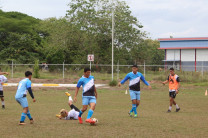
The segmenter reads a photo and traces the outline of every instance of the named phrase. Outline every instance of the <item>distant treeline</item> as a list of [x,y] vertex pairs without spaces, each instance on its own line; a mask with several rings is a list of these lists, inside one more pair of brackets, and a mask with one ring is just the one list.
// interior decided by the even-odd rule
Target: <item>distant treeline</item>
[[145,60],[147,64],[162,64],[162,60],[164,57],[164,51],[158,50],[159,46],[159,41],[148,39],[146,32],[141,30],[143,27],[136,17],[132,16],[129,6],[124,1],[116,0],[113,6],[110,0],[72,0],[69,4],[69,9],[66,13],[66,16],[58,19],[54,18],[50,18],[43,20],[38,19],[19,12],[5,12],[0,9],[0,63],[11,63],[12,60],[17,63],[33,63],[37,58],[41,64],[41,62],[51,63],[49,64],[63,63],[64,60],[66,64],[77,64],[75,63],[83,64],[87,63],[87,54],[95,54],[95,64],[111,64],[111,59],[112,39],[111,35],[112,21],[112,8],[114,9],[115,21],[114,61],[116,63],[125,64],[141,63]]

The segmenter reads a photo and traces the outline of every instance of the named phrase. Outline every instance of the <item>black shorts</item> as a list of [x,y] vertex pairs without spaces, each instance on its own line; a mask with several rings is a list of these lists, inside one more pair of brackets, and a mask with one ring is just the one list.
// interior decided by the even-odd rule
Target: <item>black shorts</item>
[[169,92],[169,97],[175,98],[176,96],[176,91],[171,91],[173,92]]
[[0,91],[0,97],[4,97],[3,92],[4,91]]

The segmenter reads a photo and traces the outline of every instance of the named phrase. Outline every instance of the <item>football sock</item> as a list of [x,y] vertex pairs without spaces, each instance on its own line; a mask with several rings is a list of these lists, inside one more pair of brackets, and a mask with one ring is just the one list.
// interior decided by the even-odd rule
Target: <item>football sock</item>
[[69,96],[69,101],[73,101],[71,96]]
[[176,103],[176,109],[179,109],[179,107]]
[[137,114],[136,104],[132,104],[133,110],[135,115],[136,114]]
[[131,114],[134,110],[134,106],[133,105],[135,104],[132,104],[132,110],[131,108],[130,112]]
[[2,105],[5,105],[4,101],[2,101]]
[[172,108],[172,106],[169,106],[169,110],[173,109]]
[[93,114],[94,111],[90,109],[89,109],[87,117],[87,119],[90,119]]
[[31,121],[32,118],[30,113],[28,109],[27,116]]
[[71,106],[70,104],[71,109],[74,109],[76,111],[80,112],[80,111],[77,107],[72,104]]
[[26,113],[22,113],[21,116],[20,122],[24,122],[25,119],[27,114]]
[[80,109],[79,116],[80,117],[81,117],[83,113]]

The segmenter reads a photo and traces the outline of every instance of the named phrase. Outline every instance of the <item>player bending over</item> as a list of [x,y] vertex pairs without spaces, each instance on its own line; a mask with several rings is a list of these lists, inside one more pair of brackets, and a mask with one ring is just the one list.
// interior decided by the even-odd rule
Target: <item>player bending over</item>
[[28,91],[33,100],[34,103],[36,101],[33,94],[31,87],[31,83],[32,73],[33,72],[27,71],[26,70],[25,75],[26,78],[20,81],[18,85],[17,91],[15,97],[16,101],[23,107],[23,112],[22,112],[20,121],[19,125],[25,125],[25,120],[26,116],[30,119],[30,123],[33,124],[33,118],[32,118],[30,113],[29,110],[27,98],[26,95],[27,97],[27,91]]
[[84,74],[79,80],[77,84],[77,85],[74,98],[75,103],[77,101],[77,97],[76,97],[78,93],[79,89],[81,86],[83,87],[82,102],[83,107],[82,108],[79,113],[79,117],[78,117],[80,125],[81,124],[83,123],[83,122],[81,117],[83,113],[87,110],[89,104],[90,108],[88,112],[87,118],[85,122],[92,124],[96,122],[91,119],[91,118],[95,109],[97,96],[97,93],[94,82],[94,77],[90,75],[91,73],[91,72],[90,68],[85,68],[84,70]]
[[173,103],[176,107],[176,111],[177,113],[180,109],[180,108],[176,103],[175,101],[176,95],[177,94],[179,93],[180,81],[179,77],[178,75],[174,73],[174,68],[170,68],[169,71],[170,71],[170,75],[168,76],[167,80],[163,82],[164,85],[169,82],[169,95],[170,103],[168,111],[167,111],[168,113],[171,112],[172,106]]
[[80,111],[77,107],[73,105],[73,101],[69,93],[67,92],[64,93],[69,97],[68,105],[69,105],[71,109],[68,113],[67,110],[63,109],[61,109],[60,114],[61,115],[56,115],[56,117],[60,118],[58,119],[73,120],[78,120],[78,116]]
[[132,117],[133,115],[133,111],[134,113],[134,115],[135,118],[138,117],[137,110],[138,105],[139,107],[140,101],[140,80],[142,80],[151,90],[151,88],[150,84],[146,81],[143,75],[139,72],[138,71],[138,67],[137,65],[133,65],[132,68],[132,72],[128,73],[124,79],[120,82],[119,82],[118,86],[120,87],[122,83],[123,85],[128,79],[129,81],[129,89],[130,95],[132,102],[132,108],[129,113],[130,117]]
[[[4,97],[3,92],[3,84],[7,82],[7,78],[3,75],[0,75],[0,96],[2,104],[2,109],[5,109]],[[9,74],[6,72],[1,72],[1,67],[0,69],[0,73]]]

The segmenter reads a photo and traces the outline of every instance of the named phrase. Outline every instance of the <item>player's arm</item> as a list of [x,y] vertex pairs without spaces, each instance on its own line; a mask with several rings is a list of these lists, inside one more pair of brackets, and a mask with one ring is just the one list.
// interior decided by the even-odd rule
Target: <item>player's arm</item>
[[178,83],[176,93],[177,95],[179,93],[180,83],[180,78],[178,76],[176,80]]
[[125,78],[120,82],[119,82],[118,86],[120,87],[122,83],[123,85],[129,78],[129,74],[127,74]]
[[31,87],[31,81],[28,81],[26,85],[27,87],[27,89],[30,95],[33,100],[34,103],[36,101],[33,94]]
[[0,72],[0,75],[9,75],[9,72]]
[[151,89],[151,85],[147,82],[142,74],[141,75],[141,79],[144,83],[146,85]]
[[164,85],[169,82],[169,76],[168,76],[167,80],[161,83]]
[[97,98],[97,91],[95,85],[94,87],[95,94],[96,100]]

